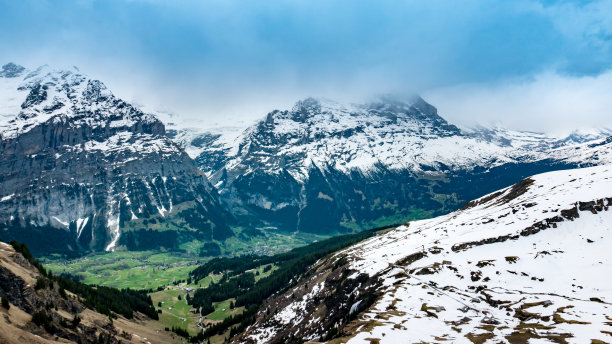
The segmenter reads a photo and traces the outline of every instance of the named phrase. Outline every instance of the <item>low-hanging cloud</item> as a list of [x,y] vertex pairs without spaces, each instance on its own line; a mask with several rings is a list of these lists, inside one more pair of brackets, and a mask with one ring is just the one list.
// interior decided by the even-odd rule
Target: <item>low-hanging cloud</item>
[[[62,67],[76,65],[84,72],[107,83],[112,90],[122,97],[198,120],[212,123],[260,117],[270,110],[287,107],[297,99],[309,96],[358,99],[384,93],[407,94],[468,84],[496,85],[509,92],[531,84],[514,80],[537,79],[546,73],[570,76],[594,83],[612,67],[612,6],[610,1],[469,0],[458,2],[442,0],[417,1],[317,0],[250,0],[172,1],[150,0],[78,0],[72,1],[22,0],[0,2],[0,62],[13,61],[31,67],[46,64]],[[556,111],[553,94],[540,98],[541,113]],[[497,109],[489,108],[490,119],[474,115],[474,119],[496,120]],[[449,101],[445,98],[439,104],[444,110]],[[565,124],[572,127],[575,123],[568,117]],[[447,117],[458,116],[445,110]],[[501,87],[510,81],[513,86]]]
[[450,121],[468,127],[478,125],[497,125],[517,129],[566,134],[570,131],[592,128],[612,128],[612,69],[595,76],[579,76],[563,75],[553,72],[546,72],[531,78],[510,80],[502,82],[460,85],[432,90],[425,93],[425,97],[437,106],[441,114]]

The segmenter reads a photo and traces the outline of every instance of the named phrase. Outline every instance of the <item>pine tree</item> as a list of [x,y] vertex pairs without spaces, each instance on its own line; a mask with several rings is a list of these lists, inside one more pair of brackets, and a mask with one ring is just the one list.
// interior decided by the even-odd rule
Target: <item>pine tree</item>
[[2,308],[6,308],[4,309],[8,310],[10,309],[10,305],[8,299],[6,297],[2,297],[1,300],[1,304]]

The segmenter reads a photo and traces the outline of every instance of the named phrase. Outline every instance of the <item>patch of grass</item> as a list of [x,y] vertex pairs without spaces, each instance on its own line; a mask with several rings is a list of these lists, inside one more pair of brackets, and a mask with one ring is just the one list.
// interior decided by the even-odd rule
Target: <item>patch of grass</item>
[[495,260],[483,260],[476,263],[476,265],[477,267],[482,268],[486,266],[494,266],[493,262],[495,262]]
[[486,342],[488,340],[494,338],[494,334],[490,332],[486,332],[484,333],[476,334],[472,333],[468,333],[465,337],[475,344],[482,344]]
[[[155,292],[150,295],[156,309],[162,309],[162,313],[159,316],[159,320],[166,328],[178,327],[186,329],[192,336],[198,333],[198,329],[197,325],[200,317],[199,313],[194,314],[189,312],[193,308],[186,303],[185,296],[188,294],[183,290],[173,287],[172,287],[162,291]],[[158,306],[160,302],[162,303],[161,307]],[[181,299],[179,301],[179,295]]]
[[42,259],[45,265],[55,274],[67,273],[78,278],[86,284],[92,284],[120,288],[143,289],[155,289],[160,286],[171,285],[174,281],[187,279],[190,271],[196,266],[206,260],[197,260],[191,256],[174,253],[151,251],[139,251],[137,252],[114,252],[92,255],[72,260],[63,260],[56,257]]
[[221,334],[215,335],[210,337],[208,341],[204,342],[206,343],[210,342],[210,344],[222,344],[227,343],[227,339],[229,339],[230,331],[231,330],[227,330],[226,332]]
[[506,258],[505,256],[505,260],[509,263],[512,264],[517,262],[519,259],[519,257],[515,256],[507,256]]
[[279,269],[280,268],[276,265],[272,263],[273,264],[266,264],[252,270],[250,270],[255,276],[255,282],[256,282],[263,278],[270,276],[271,273]]
[[244,311],[245,307],[236,307],[233,309],[230,308],[230,303],[235,303],[235,299],[232,298],[224,301],[218,302],[213,303],[213,307],[215,308],[215,311],[207,315],[206,314],[206,319],[216,321],[221,321],[231,315],[235,315],[240,314]]
[[561,314],[565,312],[566,309],[570,309],[574,307],[575,306],[570,305],[570,306],[561,307],[557,309],[555,313],[553,315],[553,321],[558,324],[562,323],[575,324],[581,324],[585,325],[586,324],[590,324],[590,322],[584,322],[576,320],[567,320],[562,317]]
[[572,334],[548,332],[550,330],[555,329],[551,326],[547,326],[542,324],[521,322],[520,324],[515,327],[513,332],[505,336],[505,339],[512,344],[519,344],[528,343],[532,339],[546,339],[555,343],[567,343],[566,339],[572,337]]
[[581,324],[583,325],[590,324],[590,322],[584,322],[576,320],[567,320],[562,317],[559,313],[554,313],[553,316],[553,321],[558,324],[562,323],[575,324]]
[[209,275],[193,284],[194,287],[203,288],[207,288],[211,283],[215,283],[219,282],[220,279],[221,281],[222,275],[220,274],[218,275]]

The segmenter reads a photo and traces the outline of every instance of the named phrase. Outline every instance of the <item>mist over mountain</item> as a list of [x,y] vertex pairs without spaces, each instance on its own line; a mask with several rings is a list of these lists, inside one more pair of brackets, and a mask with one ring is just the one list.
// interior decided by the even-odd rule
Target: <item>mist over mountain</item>
[[221,198],[244,224],[315,233],[344,232],[358,228],[362,229],[441,214],[457,209],[469,200],[539,172],[606,163],[610,160],[606,150],[596,153],[587,145],[612,134],[606,130],[573,133],[566,137],[555,137],[539,133],[513,131],[497,127],[461,129],[443,119],[434,107],[418,96],[408,102],[385,98],[362,104],[348,104],[310,98],[297,102],[291,110],[272,111],[263,119],[244,130],[223,128],[198,134],[198,128],[171,128],[172,135],[198,163],[219,191]]
[[436,343],[610,343],[612,332],[610,276],[612,272],[610,249],[612,158],[612,0],[366,1],[362,0],[172,1],[144,0],[0,0],[0,319],[0,343],[185,344],[350,343],[361,344]]
[[[460,280],[471,262],[452,263],[462,251],[532,235],[580,217],[579,211],[606,212],[610,201],[587,192],[605,190],[612,158],[612,132],[606,129],[576,130],[566,136],[511,130],[498,126],[459,127],[447,121],[437,109],[419,96],[403,98],[387,96],[354,103],[312,97],[297,101],[289,110],[273,110],[252,123],[212,129],[175,114],[144,110],[115,96],[102,82],[85,76],[77,68],[58,70],[45,65],[32,70],[10,62],[0,70],[0,240],[25,242],[36,254],[68,258],[107,252],[159,252],[173,256],[192,255],[195,247],[199,258],[218,257],[190,272],[188,280],[171,281],[178,289],[162,285],[141,293],[161,296],[183,289],[190,314],[201,312],[195,334],[176,326],[167,329],[198,342],[225,330],[233,342],[280,342],[287,336],[304,340],[364,337],[354,326],[386,309],[383,303],[395,293],[386,287],[391,280],[396,286],[405,282],[394,270],[372,270],[363,263],[367,254],[334,252],[374,235],[379,247],[363,250],[370,240],[349,248],[345,252],[394,252],[413,245],[396,239],[413,224],[436,244],[426,249],[433,254],[445,253],[442,242],[451,236],[435,237],[442,227],[455,230],[467,224],[444,224],[466,217],[474,218],[465,231],[443,256],[452,259],[417,268],[410,265],[429,254],[394,254],[408,275],[438,274],[446,265]],[[537,338],[580,335],[573,330],[544,325],[550,318],[566,320],[568,307],[578,307],[570,316],[579,317],[591,304],[567,303],[568,296],[552,295],[546,287],[543,296],[518,307],[519,322],[494,310],[486,311],[483,323],[505,325],[504,337],[520,336],[527,315],[549,330]],[[455,304],[417,298],[406,283],[401,289],[414,295],[408,303],[391,302],[405,310],[390,323],[376,327],[375,334],[392,325],[391,344],[404,328],[396,324],[420,318],[412,303],[424,302],[421,310],[431,317],[453,320]],[[443,278],[446,288],[476,294],[461,302],[464,315],[455,326],[466,326],[465,337],[484,336],[472,323],[483,307],[464,305],[485,296],[488,305],[498,305],[487,286],[474,286]],[[214,304],[235,300],[242,311],[222,322],[203,323],[204,316],[216,311]],[[280,238],[286,242],[315,241],[311,246],[271,256],[252,255],[270,252],[269,246],[260,244]],[[320,314],[317,327],[304,322],[284,293],[292,286],[307,314]],[[560,303],[557,312],[525,313],[527,307]],[[27,313],[13,286],[0,292]],[[161,315],[174,309],[151,301],[146,312]],[[569,260],[578,249],[559,249],[564,243],[547,241],[553,252],[568,252]],[[56,331],[68,321],[52,315],[47,322]],[[532,271],[522,273],[538,283],[550,279]],[[498,260],[475,254],[480,268]],[[597,310],[588,323],[599,329],[601,310]],[[201,289],[201,281],[223,275],[214,285]],[[491,222],[499,236],[477,227]],[[505,250],[533,254],[528,248],[513,246]],[[471,271],[471,280],[477,283],[485,272]],[[21,325],[12,329],[29,337],[28,330]],[[549,197],[568,200],[555,207]],[[597,219],[596,236],[606,237]],[[495,283],[517,282],[505,275]],[[515,231],[516,221],[532,225]],[[394,229],[382,235],[371,228]],[[261,284],[252,277],[267,272]],[[112,328],[100,335],[116,338]],[[245,325],[241,330],[230,330],[238,322]],[[445,337],[459,339],[453,332],[446,331]],[[497,219],[488,213],[500,207]],[[510,205],[513,214],[500,214]],[[590,300],[606,300],[605,293]],[[570,235],[581,235],[570,225]],[[321,310],[320,300],[331,300]],[[415,341],[430,337],[414,334]],[[126,332],[124,338],[141,338]],[[500,231],[504,224],[512,233]],[[72,337],[70,327],[62,333]],[[314,238],[332,238],[318,243]],[[592,258],[607,262],[606,256]],[[551,171],[557,174],[531,175]],[[495,191],[517,182],[513,187]]]
[[[483,127],[463,130],[443,119],[434,107],[417,96],[405,101],[387,97],[365,103],[346,103],[310,98],[297,102],[291,110],[275,110],[243,130],[238,128],[215,131],[181,126],[181,118],[158,114],[160,118],[174,120],[166,125],[154,114],[148,114],[114,96],[102,82],[86,77],[76,70],[57,70],[44,66],[31,71],[12,63],[2,67],[2,186],[3,238],[24,240],[36,251],[76,254],[100,250],[160,248],[173,249],[192,239],[220,243],[236,234],[230,227],[238,224],[254,235],[260,230],[331,235],[443,214],[456,209],[469,200],[538,172],[608,163],[608,143],[599,140],[611,132],[594,131],[557,138],[541,134]],[[39,241],[38,233],[60,240],[55,247]]]

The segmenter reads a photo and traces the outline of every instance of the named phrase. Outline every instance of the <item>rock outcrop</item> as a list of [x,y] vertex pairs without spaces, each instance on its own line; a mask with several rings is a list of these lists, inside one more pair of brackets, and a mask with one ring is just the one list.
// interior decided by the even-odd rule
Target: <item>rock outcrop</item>
[[3,304],[0,308],[0,343],[12,344],[23,343],[92,343],[96,342],[113,343],[170,343],[173,339],[168,332],[149,327],[153,321],[138,312],[131,320],[116,314],[111,318],[87,307],[81,297],[61,288],[57,282],[44,276],[20,253],[10,245],[0,242],[0,296],[3,300]]

